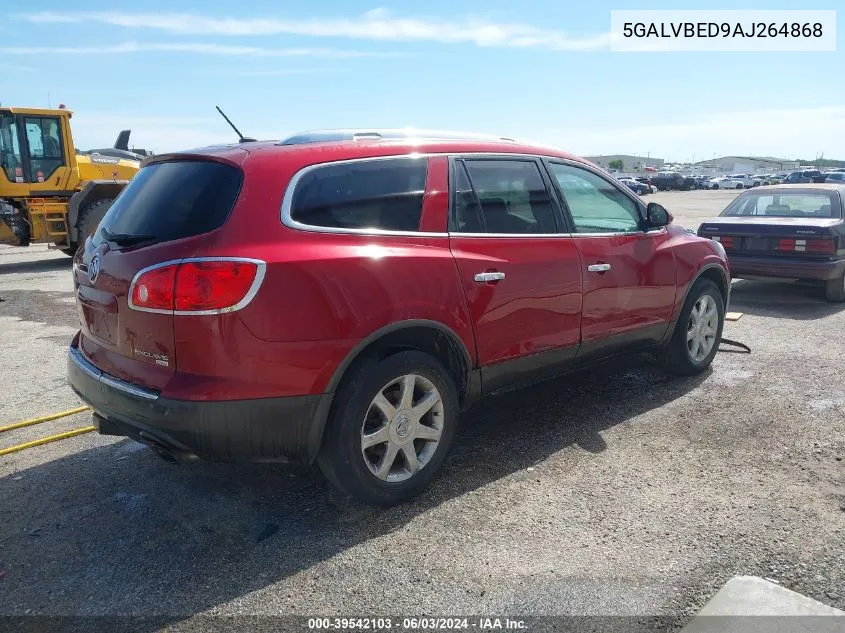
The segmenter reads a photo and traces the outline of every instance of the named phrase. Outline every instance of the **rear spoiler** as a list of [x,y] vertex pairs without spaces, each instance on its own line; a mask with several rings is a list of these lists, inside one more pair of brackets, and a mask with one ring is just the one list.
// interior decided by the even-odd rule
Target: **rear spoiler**
[[159,154],[145,158],[141,163],[142,168],[150,165],[164,162],[187,161],[207,161],[220,163],[240,167],[250,152],[236,146],[218,146],[216,147],[201,148],[194,150]]

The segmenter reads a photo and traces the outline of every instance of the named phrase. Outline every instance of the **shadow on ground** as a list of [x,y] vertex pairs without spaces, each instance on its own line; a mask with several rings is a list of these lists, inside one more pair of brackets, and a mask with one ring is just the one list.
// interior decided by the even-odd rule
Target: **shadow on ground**
[[825,298],[824,286],[817,283],[789,281],[767,281],[739,280],[732,284],[729,310],[759,316],[800,320],[812,320],[826,317],[845,310],[845,304],[828,302]]
[[0,275],[6,274],[49,271],[66,270],[70,271],[72,268],[72,258],[67,256],[60,258],[40,259],[36,260],[7,263],[0,263]]
[[78,327],[78,316],[73,292],[37,290],[33,289],[0,290],[0,316],[15,317],[25,321],[55,326]]
[[171,466],[128,440],[71,455],[0,478],[0,566],[6,573],[0,584],[0,613],[22,614],[28,608],[34,613],[167,615],[176,621],[268,586],[353,547],[401,528],[413,517],[541,461],[570,445],[598,453],[608,448],[599,433],[687,394],[707,376],[681,379],[666,377],[646,359],[640,357],[483,401],[465,415],[443,472],[429,491],[413,502],[389,509],[372,508],[341,498],[312,470],[294,467],[206,464]]

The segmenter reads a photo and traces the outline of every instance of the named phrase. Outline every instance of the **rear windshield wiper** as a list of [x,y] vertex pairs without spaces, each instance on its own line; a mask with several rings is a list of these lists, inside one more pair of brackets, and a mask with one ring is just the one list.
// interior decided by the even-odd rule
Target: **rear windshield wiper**
[[129,246],[155,239],[155,236],[150,234],[139,234],[113,233],[104,228],[101,231],[104,238],[108,241],[113,242],[120,246]]

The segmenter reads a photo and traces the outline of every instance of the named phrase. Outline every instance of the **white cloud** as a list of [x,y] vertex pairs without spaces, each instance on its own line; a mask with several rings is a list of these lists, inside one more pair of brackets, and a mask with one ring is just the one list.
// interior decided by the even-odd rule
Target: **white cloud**
[[8,46],[0,47],[0,54],[11,55],[88,55],[123,54],[145,52],[159,52],[190,53],[225,56],[269,57],[307,57],[337,59],[363,57],[379,57],[402,56],[402,54],[355,51],[326,48],[286,48],[278,49],[250,46],[225,45],[210,43],[179,42],[171,43],[141,43],[130,41],[115,45],[90,46]]
[[[649,151],[652,156],[676,160],[689,160],[694,156],[699,160],[725,155],[775,156],[789,159],[814,157],[819,151],[832,158],[842,156],[845,145],[845,104],[819,107],[739,111],[692,117],[677,115],[680,120],[638,125],[603,125],[599,127],[579,126],[531,131],[531,135],[581,155],[614,154],[618,153],[644,155]],[[662,121],[667,120],[667,114],[654,115]]]
[[269,18],[219,18],[193,14],[177,13],[73,12],[45,11],[17,16],[22,19],[38,24],[92,22],[128,28],[157,30],[176,34],[236,36],[287,35],[318,37],[337,37],[381,41],[424,41],[446,43],[468,43],[486,47],[542,48],[556,50],[584,50],[607,49],[610,43],[610,34],[606,33],[580,38],[572,38],[561,31],[517,23],[497,23],[478,17],[467,17],[462,19],[410,18],[395,17],[383,9],[376,9],[356,17],[344,18],[318,18],[307,20],[288,20]]

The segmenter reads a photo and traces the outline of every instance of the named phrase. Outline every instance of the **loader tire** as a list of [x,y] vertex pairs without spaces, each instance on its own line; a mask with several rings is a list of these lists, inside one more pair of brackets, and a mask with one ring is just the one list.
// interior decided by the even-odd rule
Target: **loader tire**
[[83,244],[88,237],[93,234],[102,219],[112,204],[114,200],[113,198],[103,198],[91,203],[81,210],[77,223],[78,244]]

